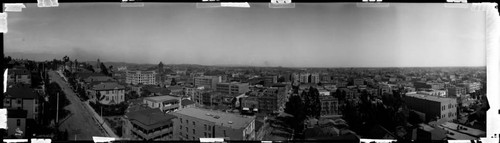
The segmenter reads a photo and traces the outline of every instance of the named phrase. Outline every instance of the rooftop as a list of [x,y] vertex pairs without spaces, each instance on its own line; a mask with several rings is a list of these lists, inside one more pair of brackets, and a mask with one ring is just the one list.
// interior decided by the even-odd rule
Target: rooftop
[[161,110],[156,108],[157,109],[147,109],[129,112],[126,115],[130,121],[147,130],[148,130],[160,127],[168,124],[171,123],[171,119],[176,118],[175,116],[168,114],[163,113]]
[[184,108],[174,113],[175,114],[179,114],[196,118],[204,120],[211,122],[213,122],[217,125],[234,128],[235,129],[239,129],[244,128],[253,121],[256,119],[253,117],[246,117],[241,115],[211,110],[198,108],[192,107],[194,108]]
[[98,75],[98,76],[93,75],[91,76],[90,76],[84,79],[84,81],[88,83],[88,82],[101,81],[113,81],[114,79],[110,77],[102,75]]
[[101,83],[93,86],[93,89],[96,90],[109,90],[118,89],[122,89],[126,88],[124,86],[119,84],[115,82],[109,82],[105,83]]
[[31,74],[30,71],[26,70],[28,69],[22,68],[20,69],[9,69],[8,73],[10,74],[23,75],[27,75]]
[[181,101],[181,105],[184,106],[193,104],[196,103],[188,99],[184,99]]
[[8,110],[7,113],[7,117],[10,118],[27,118],[27,111],[25,110]]
[[168,96],[156,96],[152,97],[147,97],[143,99],[146,100],[147,100],[155,102],[162,102],[170,100],[179,100],[179,98],[178,97]]
[[28,98],[33,99],[37,97],[37,94],[35,90],[31,88],[23,86],[14,86],[12,87],[7,89],[7,92],[4,94],[8,97],[15,98]]
[[456,102],[456,99],[450,98],[446,98],[434,96],[419,94],[414,93],[410,93],[408,94],[407,92],[406,96],[422,99],[427,100],[438,102],[449,102],[455,100]]

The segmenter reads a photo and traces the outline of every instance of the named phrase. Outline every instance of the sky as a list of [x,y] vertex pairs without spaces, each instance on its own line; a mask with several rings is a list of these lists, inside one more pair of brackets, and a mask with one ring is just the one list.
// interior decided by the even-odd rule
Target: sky
[[152,3],[146,3],[144,7],[121,7],[118,3],[78,4],[60,3],[59,7],[51,8],[39,8],[34,4],[29,4],[21,13],[8,13],[8,33],[4,35],[4,55],[37,60],[45,60],[60,59],[66,55],[80,61],[98,60],[112,62],[146,63],[155,64],[161,62],[168,64],[237,65],[299,67],[388,67],[485,66],[485,13],[463,8],[446,8],[441,4],[393,4],[385,8],[374,8],[358,7],[354,4],[296,4],[296,8],[286,9],[270,9],[266,3],[250,3],[251,8],[196,8],[196,3]]

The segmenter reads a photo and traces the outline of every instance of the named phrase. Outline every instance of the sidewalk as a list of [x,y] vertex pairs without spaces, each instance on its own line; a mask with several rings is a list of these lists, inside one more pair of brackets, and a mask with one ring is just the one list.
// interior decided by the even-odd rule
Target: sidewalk
[[101,119],[101,116],[96,112],[95,111],[89,104],[88,101],[86,101],[81,104],[84,104],[84,108],[85,106],[89,112],[90,111],[93,116],[94,119],[98,121],[99,124],[100,122],[101,127],[104,128],[104,129],[110,137],[113,137],[118,138],[118,137],[114,132],[108,125],[108,123],[107,125],[102,117]]

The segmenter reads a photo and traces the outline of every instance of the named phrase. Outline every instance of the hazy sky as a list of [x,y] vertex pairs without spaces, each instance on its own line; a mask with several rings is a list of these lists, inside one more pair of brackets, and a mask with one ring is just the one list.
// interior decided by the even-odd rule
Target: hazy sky
[[35,4],[30,4],[20,13],[9,13],[8,18],[9,31],[5,36],[5,55],[23,56],[30,59],[43,60],[59,59],[66,55],[83,61],[100,59],[104,61],[143,63],[190,64],[221,65],[237,65],[305,67],[359,67],[430,66],[485,66],[484,13],[460,8],[444,8],[442,4],[393,4],[386,8],[359,8],[354,4],[298,4],[292,9],[270,9],[267,4],[261,3],[257,4],[251,3],[251,8],[196,8],[196,4],[146,4],[141,8],[122,7],[118,4],[72,4],[62,3],[56,8],[37,8]]

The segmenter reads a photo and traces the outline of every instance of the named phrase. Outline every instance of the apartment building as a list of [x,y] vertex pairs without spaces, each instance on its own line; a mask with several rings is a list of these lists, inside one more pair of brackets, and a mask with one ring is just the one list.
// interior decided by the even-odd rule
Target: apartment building
[[236,114],[197,108],[184,108],[176,112],[171,113],[179,118],[174,119],[174,136],[178,137],[178,140],[199,140],[199,138],[226,138],[232,140],[255,140],[255,117],[249,117]]
[[235,94],[244,93],[249,91],[249,85],[248,83],[244,83],[233,82],[229,83],[217,83],[216,86],[216,91],[219,92],[227,94]]
[[209,89],[215,89],[217,84],[221,82],[221,77],[219,76],[202,76],[200,77],[194,77],[194,86],[199,87],[203,87]]
[[315,83],[316,84],[320,82],[320,75],[317,73],[314,73],[310,74],[310,81],[308,82],[312,83]]
[[127,71],[126,74],[126,83],[135,85],[140,84],[151,85],[156,84],[156,75],[157,75],[156,71]]
[[450,121],[456,119],[457,119],[458,114],[457,113],[457,99],[451,98],[445,98],[434,96],[420,94],[414,93],[408,93],[404,96],[403,100],[405,101],[409,108],[425,114],[426,120],[426,121],[435,120],[435,119],[440,120]]
[[173,130],[174,125],[173,120],[176,119],[176,116],[164,113],[158,109],[144,109],[142,110],[134,111],[126,113],[122,131],[123,137],[132,139],[133,140],[161,141],[170,140],[176,140],[174,134],[174,128]]
[[452,86],[448,88],[447,87],[448,93],[448,95],[452,97],[459,97],[465,95],[467,93],[467,89],[463,87],[457,86]]
[[153,108],[157,108],[161,110],[163,112],[170,112],[175,111],[179,109],[181,97],[165,96],[155,96],[153,97],[147,97],[143,99],[143,103],[148,105],[148,107]]

